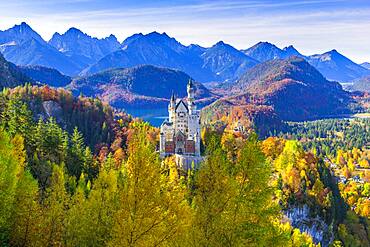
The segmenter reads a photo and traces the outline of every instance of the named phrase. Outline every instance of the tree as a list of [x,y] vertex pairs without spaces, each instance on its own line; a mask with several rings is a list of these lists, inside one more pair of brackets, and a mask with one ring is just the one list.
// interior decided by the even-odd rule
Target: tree
[[116,213],[114,219],[113,236],[110,246],[152,246],[163,245],[172,241],[179,235],[184,224],[182,224],[184,220],[182,216],[187,206],[184,196],[178,195],[172,185],[167,184],[161,173],[160,162],[153,145],[146,137],[147,125],[140,125],[135,127],[129,141],[128,148],[128,159],[124,167],[124,175],[123,186],[119,196],[119,209]]
[[69,206],[70,198],[66,191],[65,186],[65,181],[64,166],[54,165],[52,174],[51,179],[51,183],[50,187],[46,191],[46,198],[43,203],[42,214],[42,227],[41,232],[42,246],[58,246],[62,245],[63,241],[63,236],[65,229],[65,223],[66,213]]
[[82,135],[78,130],[76,126],[71,137],[71,142],[70,146],[68,150],[67,162],[67,168],[69,175],[74,176],[77,180],[81,175],[83,171],[85,159],[84,155],[85,153],[85,149],[84,140]]
[[230,233],[226,237],[229,246],[241,245],[270,246],[275,246],[284,245],[288,239],[285,238],[282,229],[279,228],[279,224],[281,215],[277,201],[273,199],[274,188],[270,186],[270,181],[272,174],[271,166],[265,161],[265,157],[261,150],[261,145],[258,141],[256,135],[251,135],[240,152],[240,156],[232,173],[235,180],[237,191],[236,197],[232,201],[232,216],[229,228]]
[[27,171],[21,174],[19,181],[17,185],[15,199],[15,208],[12,217],[12,222],[10,240],[10,244],[13,246],[35,246],[40,244],[40,238],[39,234],[40,230],[40,226],[43,222],[40,220],[41,212],[41,208],[39,204],[39,195],[38,190],[39,190],[37,181],[34,179],[30,173]]
[[11,225],[11,218],[14,208],[15,198],[17,185],[19,178],[19,176],[22,171],[23,164],[20,163],[16,156],[14,156],[14,148],[11,142],[9,135],[4,131],[0,130],[0,242],[7,242],[9,238],[9,233]]
[[193,217],[192,244],[203,246],[258,246],[281,245],[285,243],[283,232],[279,229],[278,224],[280,215],[277,202],[272,200],[273,196],[273,189],[269,184],[271,173],[271,169],[267,164],[256,137],[252,136],[244,145],[240,151],[239,159],[233,164],[227,159],[227,155],[222,150],[216,137],[210,138],[207,158],[196,176],[195,195],[193,202],[195,212]]

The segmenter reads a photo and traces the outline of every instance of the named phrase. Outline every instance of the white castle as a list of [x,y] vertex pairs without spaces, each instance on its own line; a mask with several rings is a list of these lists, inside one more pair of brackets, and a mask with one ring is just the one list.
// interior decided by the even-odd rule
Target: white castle
[[190,79],[187,88],[187,94],[188,92],[187,102],[181,99],[176,99],[173,93],[168,107],[169,117],[162,124],[160,128],[160,153],[161,157],[165,157],[174,154],[191,156],[200,157],[200,113],[197,109],[194,100],[195,89],[192,81]]

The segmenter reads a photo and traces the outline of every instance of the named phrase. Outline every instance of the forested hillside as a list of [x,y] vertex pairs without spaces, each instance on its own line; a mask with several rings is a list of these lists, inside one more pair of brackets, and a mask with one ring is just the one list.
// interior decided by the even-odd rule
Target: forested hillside
[[[76,95],[82,94],[93,97],[99,97],[113,106],[119,108],[151,108],[166,107],[172,94],[174,94],[178,97],[182,98],[186,96],[186,86],[191,77],[182,71],[148,65],[141,65],[130,68],[113,69],[87,76],[79,77],[75,78],[67,87]],[[212,100],[213,94],[199,82],[193,82],[196,89],[195,96],[197,100]]]
[[[96,154],[91,151],[77,127],[70,133],[66,132],[51,118],[47,120],[40,119],[35,125],[28,104],[7,94],[2,97],[11,99],[3,101],[4,107],[12,107],[18,103],[18,114],[12,115],[2,114],[0,137],[0,188],[0,240],[3,245],[79,246],[83,245],[146,246],[156,245],[161,246],[176,245],[180,246],[225,245],[263,245],[268,244],[281,245],[313,241],[309,237],[294,230],[287,224],[279,223],[281,214],[276,200],[271,200],[274,191],[269,182],[271,175],[271,168],[266,161],[259,141],[253,136],[241,145],[240,155],[231,158],[227,148],[222,146],[218,135],[210,133],[205,137],[207,158],[199,171],[179,171],[171,158],[161,163],[155,150],[157,131],[145,123],[135,122],[129,123],[120,117],[117,121],[118,132],[126,132],[127,142],[121,142],[114,153],[112,147]],[[36,88],[22,88],[32,92],[37,95]],[[104,133],[102,128],[95,133]]]
[[18,69],[15,65],[5,60],[5,59],[0,52],[0,88],[1,90],[6,87],[13,87],[24,84],[28,82],[29,83],[33,82],[33,80],[29,77],[22,73],[22,71]]
[[31,78],[35,81],[47,85],[54,87],[63,87],[70,83],[72,79],[71,77],[64,75],[57,70],[52,68],[45,67],[36,65],[30,65],[28,66],[18,66],[18,69],[24,74]]
[[[355,179],[359,172],[353,163],[365,168],[369,166],[369,156],[365,148],[368,142],[368,123],[360,121],[337,145],[324,144],[342,151],[334,153],[319,144],[326,137],[349,128],[348,124],[317,127],[318,133],[291,126],[286,128],[293,133],[280,138],[276,137],[260,140],[251,132],[246,133],[232,129],[221,130],[215,126],[202,130],[202,145],[205,158],[199,169],[186,171],[177,167],[174,159],[170,157],[161,161],[156,150],[158,143],[158,130],[138,120],[134,120],[122,113],[115,112],[108,106],[95,99],[82,97],[74,98],[69,91],[27,85],[4,91],[0,96],[1,122],[0,141],[0,240],[3,245],[98,246],[174,246],[246,246],[314,246],[319,243],[327,247],[330,243],[361,246],[370,244],[364,235],[368,234],[367,188],[370,181],[366,172],[362,175],[364,184],[357,183]],[[336,181],[342,173],[347,174],[348,183],[341,184]],[[361,189],[361,193],[354,197],[350,194],[356,186]],[[313,138],[318,144],[307,146],[306,138]],[[334,170],[328,159],[334,160],[339,168]]]

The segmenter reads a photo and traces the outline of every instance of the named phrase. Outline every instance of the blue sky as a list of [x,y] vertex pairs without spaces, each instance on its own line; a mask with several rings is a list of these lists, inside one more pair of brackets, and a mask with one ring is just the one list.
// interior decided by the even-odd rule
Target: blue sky
[[153,31],[165,32],[184,44],[197,43],[204,46],[210,46],[220,40],[230,44],[240,49],[247,48],[259,41],[268,41],[282,47],[292,44],[305,55],[324,52],[335,48],[340,52],[357,62],[370,62],[370,0],[299,0],[295,1],[281,0],[257,0],[251,1],[231,0],[225,1],[211,0],[165,0],[161,1],[149,0],[17,0],[1,0],[0,17],[0,29],[4,30],[23,21],[29,24],[48,41],[55,31],[63,33],[70,27],[76,27],[93,36],[104,37],[112,33],[121,41],[128,36],[138,32],[147,33]]

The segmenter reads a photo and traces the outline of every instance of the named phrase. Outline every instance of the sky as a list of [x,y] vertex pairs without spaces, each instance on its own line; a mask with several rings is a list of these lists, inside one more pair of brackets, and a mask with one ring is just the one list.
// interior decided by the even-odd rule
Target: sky
[[246,0],[138,0],[0,0],[0,30],[4,30],[25,21],[46,40],[50,39],[54,32],[63,33],[71,27],[75,27],[92,36],[100,38],[113,34],[121,41],[135,33],[148,33],[153,31],[164,32],[186,45],[194,43],[207,47],[211,46],[221,40],[239,49],[245,49],[261,41],[267,41],[275,44],[281,48],[292,45],[305,55],[318,54],[334,49],[345,55],[357,63],[370,62],[370,0],[256,0],[252,1]]

